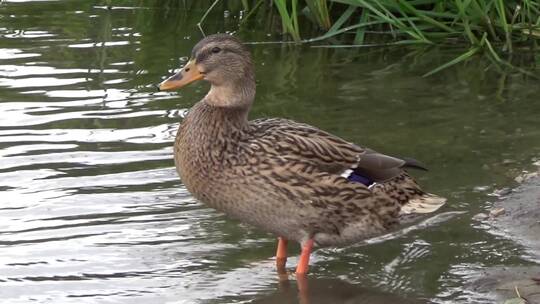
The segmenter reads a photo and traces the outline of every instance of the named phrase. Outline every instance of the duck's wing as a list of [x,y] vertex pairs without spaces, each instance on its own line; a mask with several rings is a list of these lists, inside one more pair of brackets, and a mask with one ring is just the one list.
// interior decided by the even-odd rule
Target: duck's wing
[[324,172],[335,174],[351,179],[358,178],[361,182],[362,178],[374,182],[382,182],[393,178],[401,174],[404,167],[424,168],[419,162],[411,159],[403,159],[390,156],[351,143],[329,133],[309,125],[284,119],[260,119],[252,121],[250,125],[254,140],[267,154],[275,154],[287,159],[310,163]]
[[[354,144],[312,126],[283,119],[261,119],[253,121],[250,125],[251,142],[247,140],[254,157],[253,165],[242,174],[249,175],[250,170],[263,177],[266,183],[276,185],[278,190],[284,193],[285,197],[298,203],[302,210],[309,210],[306,221],[312,231],[339,234],[351,219],[346,216],[362,216],[366,210],[377,215],[377,219],[367,233],[371,231],[389,229],[398,223],[398,216],[432,212],[444,205],[445,199],[423,192],[416,182],[402,168],[407,167],[424,168],[421,164],[415,161],[388,156]],[[369,199],[376,197],[380,199]]]

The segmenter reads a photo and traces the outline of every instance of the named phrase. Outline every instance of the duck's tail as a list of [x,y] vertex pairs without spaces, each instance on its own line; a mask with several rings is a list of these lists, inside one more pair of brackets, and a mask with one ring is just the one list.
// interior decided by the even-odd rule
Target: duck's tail
[[437,211],[440,208],[446,203],[446,198],[441,197],[433,194],[428,193],[424,193],[421,195],[408,200],[408,202],[401,206],[400,215],[407,215],[418,214],[418,215],[430,213]]
[[398,203],[401,207],[399,214],[400,217],[415,217],[415,215],[421,215],[431,213],[436,211],[446,203],[446,198],[431,194],[423,191],[412,177],[407,172],[403,171],[401,174],[393,178],[382,183],[374,183],[371,187],[373,193],[388,197]]

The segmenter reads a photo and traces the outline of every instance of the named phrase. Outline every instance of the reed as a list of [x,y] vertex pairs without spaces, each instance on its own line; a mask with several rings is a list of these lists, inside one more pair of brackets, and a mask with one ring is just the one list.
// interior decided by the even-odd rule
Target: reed
[[298,4],[298,0],[274,0],[274,4],[278,11],[281,18],[283,32],[290,34],[295,41],[300,41],[300,35],[298,21],[298,9],[297,11]]
[[[315,42],[324,43],[326,47],[354,47],[367,44],[414,44],[463,45],[468,47],[467,51],[444,65],[426,74],[430,75],[457,63],[464,61],[477,54],[484,53],[497,65],[509,65],[504,58],[511,54],[518,48],[535,48],[540,37],[540,1],[532,0],[513,1],[509,0],[455,0],[451,1],[431,0],[273,0],[272,3],[281,20],[283,35],[298,43],[306,43]],[[257,7],[259,0],[254,2],[250,7]],[[243,0],[244,6],[249,7],[248,0]]]

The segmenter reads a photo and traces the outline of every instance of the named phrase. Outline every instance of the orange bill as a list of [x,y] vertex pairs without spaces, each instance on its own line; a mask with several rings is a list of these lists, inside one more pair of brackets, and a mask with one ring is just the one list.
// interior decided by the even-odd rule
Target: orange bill
[[178,89],[197,80],[202,80],[203,76],[199,71],[197,65],[192,58],[179,72],[165,80],[159,84],[159,90],[171,90]]

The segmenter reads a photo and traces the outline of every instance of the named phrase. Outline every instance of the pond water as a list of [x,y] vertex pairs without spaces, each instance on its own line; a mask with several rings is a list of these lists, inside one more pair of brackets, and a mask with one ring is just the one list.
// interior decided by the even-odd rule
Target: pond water
[[[110,9],[105,1],[64,1],[2,1],[0,10],[0,303],[293,303],[300,299],[303,303],[425,303],[490,303],[489,298],[463,287],[484,267],[495,265],[528,265],[535,262],[520,245],[489,233],[470,217],[488,208],[493,190],[513,186],[513,178],[540,155],[538,82],[515,72],[500,74],[480,58],[424,79],[420,76],[464,51],[432,48],[383,48],[337,49],[276,44],[251,44],[256,64],[259,91],[251,117],[281,116],[312,124],[347,139],[388,154],[412,156],[429,165],[429,173],[414,173],[426,189],[450,199],[442,212],[465,212],[449,219],[376,244],[315,251],[306,294],[298,294],[295,280],[281,282],[274,270],[275,237],[229,219],[193,199],[176,175],[172,158],[172,142],[183,113],[204,95],[209,85],[200,83],[173,93],[156,92],[155,84],[182,64],[201,35],[195,26],[207,4],[189,10],[152,1],[119,1]],[[209,16],[204,28],[208,33],[236,27],[236,16],[225,17],[220,6]],[[247,41],[266,41],[276,38],[246,28],[239,33]],[[289,267],[295,264],[300,249],[291,247]]]

